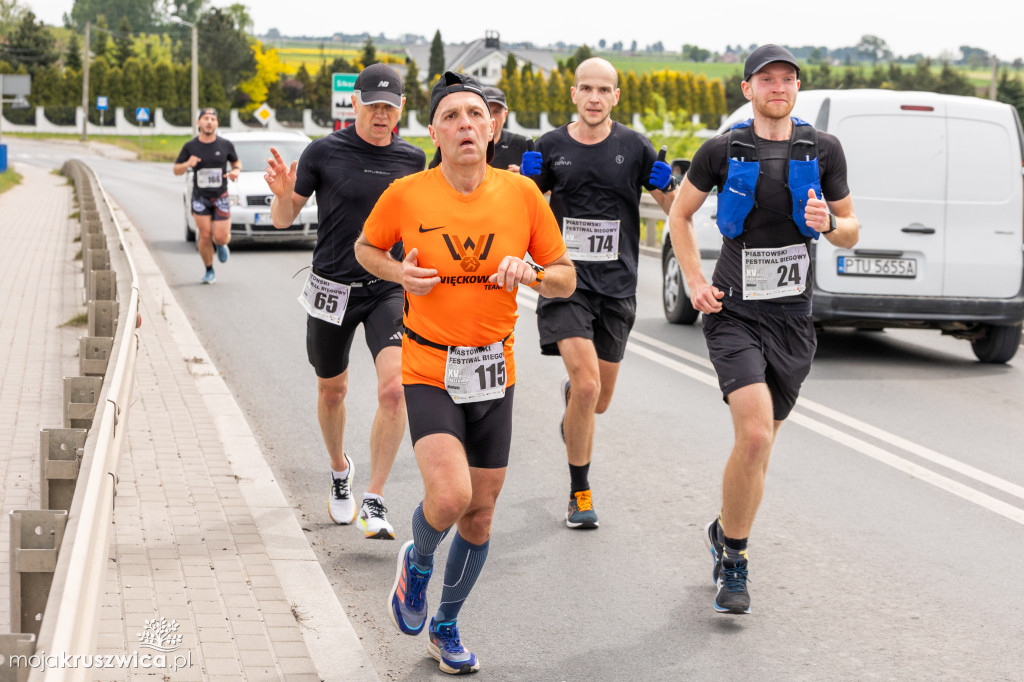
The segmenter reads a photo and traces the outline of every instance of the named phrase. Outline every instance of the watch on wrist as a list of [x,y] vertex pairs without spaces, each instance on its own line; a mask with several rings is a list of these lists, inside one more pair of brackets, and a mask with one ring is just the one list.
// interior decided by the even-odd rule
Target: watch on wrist
[[837,230],[837,223],[836,218],[834,214],[828,213],[828,219],[830,228],[821,234],[828,234]]
[[541,266],[531,262],[526,262],[535,272],[536,280],[527,286],[533,287],[537,286],[543,281],[545,274],[545,269]]

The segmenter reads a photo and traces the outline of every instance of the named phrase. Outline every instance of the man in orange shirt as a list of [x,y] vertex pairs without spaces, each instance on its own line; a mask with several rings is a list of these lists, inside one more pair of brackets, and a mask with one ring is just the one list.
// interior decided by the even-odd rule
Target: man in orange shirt
[[[553,215],[532,180],[489,167],[494,125],[482,87],[473,77],[446,71],[431,93],[430,135],[443,156],[439,167],[395,181],[381,196],[356,243],[356,258],[374,276],[401,283],[406,291],[402,369],[410,433],[425,488],[424,498],[412,516],[412,539],[399,551],[396,579],[388,601],[389,616],[402,633],[417,635],[426,625],[426,588],[432,572],[434,550],[453,525],[458,527],[448,554],[440,606],[430,623],[428,649],[445,673],[460,674],[479,670],[478,658],[461,644],[455,620],[485,561],[496,500],[503,486],[510,448],[515,369],[512,349],[518,285],[531,286],[547,297],[567,297],[575,289],[575,271]],[[399,263],[388,250],[401,239],[407,254]],[[522,259],[529,251],[534,263]]]

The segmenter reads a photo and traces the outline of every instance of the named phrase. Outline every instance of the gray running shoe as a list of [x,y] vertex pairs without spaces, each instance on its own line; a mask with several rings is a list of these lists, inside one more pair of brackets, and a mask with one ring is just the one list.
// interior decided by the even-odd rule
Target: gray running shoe
[[714,608],[718,613],[743,614],[750,614],[750,596],[747,589],[748,575],[748,560],[741,555],[734,561],[727,556],[723,556],[719,577],[717,581],[718,591],[715,601]]
[[593,507],[591,490],[588,490],[572,493],[566,515],[566,524],[569,528],[578,529],[593,529],[599,526],[597,514]]

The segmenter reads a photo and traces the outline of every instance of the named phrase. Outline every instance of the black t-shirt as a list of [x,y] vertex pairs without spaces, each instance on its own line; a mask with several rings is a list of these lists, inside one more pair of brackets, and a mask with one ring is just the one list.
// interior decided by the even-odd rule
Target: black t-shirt
[[[360,138],[353,125],[314,141],[306,147],[299,160],[294,191],[307,198],[316,192],[319,227],[313,257],[313,268],[317,274],[338,282],[364,282],[375,278],[357,262],[354,253],[354,244],[378,198],[393,180],[424,170],[425,152],[394,134],[390,145],[384,147],[373,145]],[[352,289],[352,297],[369,294],[366,287]],[[398,258],[402,257],[401,244],[391,251]],[[397,286],[386,281],[380,286]]]
[[[714,272],[713,283],[721,290],[731,290],[738,296],[742,295],[742,249],[747,248],[776,248],[802,243],[807,245],[812,241],[801,233],[792,218],[791,198],[787,183],[790,149],[788,140],[772,141],[755,137],[761,169],[755,192],[756,204],[748,216],[743,233],[734,239],[723,237],[722,249]],[[695,154],[686,177],[696,189],[707,193],[715,186],[720,192],[728,175],[728,132],[704,142]],[[835,136],[817,131],[817,153],[823,198],[829,201],[837,201],[849,195],[846,160],[841,144]],[[771,299],[771,303],[785,304],[810,301],[814,277],[812,261],[808,274],[808,285],[802,294]]]
[[599,143],[591,145],[581,143],[570,137],[567,125],[547,133],[537,140],[535,147],[542,155],[542,172],[533,178],[542,192],[551,191],[550,206],[564,233],[565,218],[620,221],[618,259],[610,261],[575,261],[578,287],[615,298],[626,298],[635,294],[637,284],[640,226],[639,206],[642,188],[657,189],[647,182],[657,155],[650,141],[640,133],[615,122],[608,137]]
[[226,171],[228,163],[235,163],[238,159],[233,144],[224,138],[216,137],[211,143],[203,143],[196,137],[186,142],[174,163],[181,163],[187,161],[193,155],[199,157],[200,161],[193,169],[193,191],[202,196],[210,198],[218,197],[227,190],[227,180]]
[[[511,132],[507,130],[502,130],[500,139],[495,145],[495,154],[489,165],[502,170],[507,170],[509,165],[521,165],[523,152],[534,150],[534,142],[531,138]],[[439,148],[428,166],[433,168],[439,165],[441,157]]]

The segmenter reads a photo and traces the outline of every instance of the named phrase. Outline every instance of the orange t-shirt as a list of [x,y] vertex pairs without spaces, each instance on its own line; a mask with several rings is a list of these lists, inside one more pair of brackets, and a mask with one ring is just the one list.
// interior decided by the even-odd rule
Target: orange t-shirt
[[[507,254],[523,258],[528,251],[538,264],[549,264],[567,251],[556,221],[535,183],[527,177],[488,167],[484,181],[470,195],[462,195],[449,184],[438,167],[395,180],[381,196],[364,225],[364,236],[370,244],[387,251],[401,239],[406,253],[417,248],[419,267],[436,269],[442,280],[426,296],[406,294],[404,326],[427,340],[447,346],[485,346],[505,339],[506,387],[515,384],[512,334],[517,316],[516,289],[511,292],[487,281]],[[446,352],[405,338],[402,347],[403,384],[428,384],[444,389]]]

